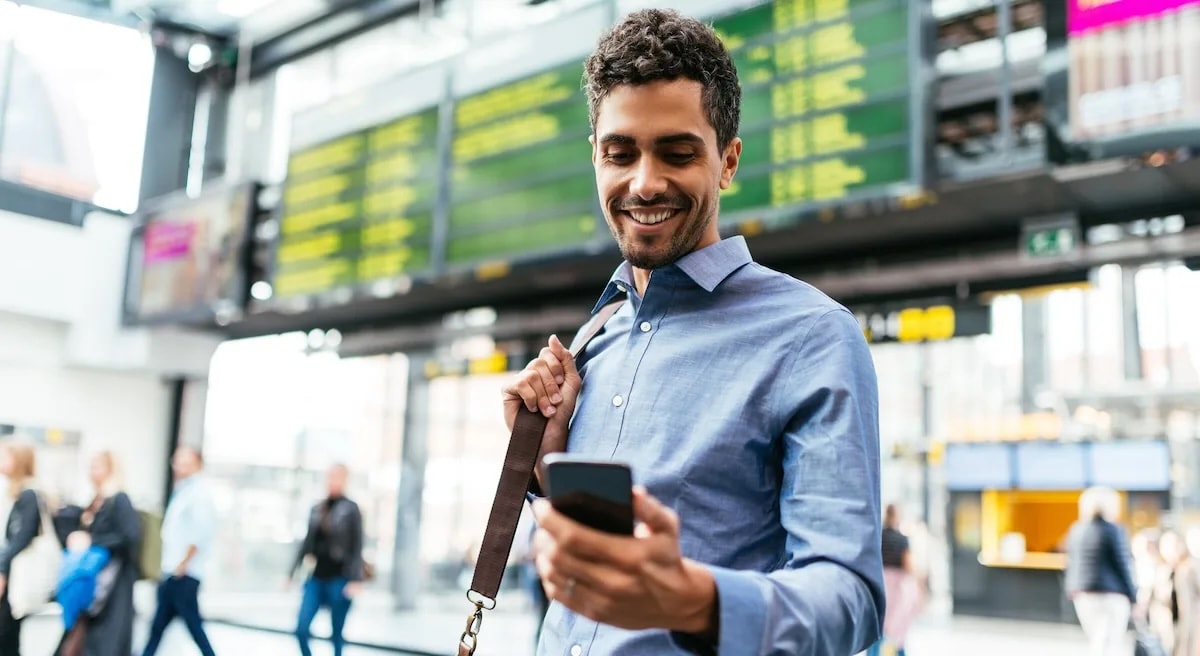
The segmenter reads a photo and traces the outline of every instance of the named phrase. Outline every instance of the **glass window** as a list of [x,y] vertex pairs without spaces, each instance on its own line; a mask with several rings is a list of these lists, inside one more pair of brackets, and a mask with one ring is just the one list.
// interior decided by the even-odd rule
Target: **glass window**
[[364,516],[365,555],[376,567],[378,583],[370,588],[372,596],[386,596],[386,582],[392,577],[407,378],[407,358],[401,355],[343,359],[328,351],[311,351],[306,336],[298,333],[223,343],[214,356],[211,367],[203,449],[222,522],[214,552],[217,563],[206,583],[206,605],[214,615],[266,626],[283,626],[295,619],[264,599],[292,603],[291,595],[266,594],[279,589],[306,530],[310,509],[324,494],[324,474],[332,463],[345,463],[351,471],[349,495],[360,507]]
[[0,25],[12,26],[15,46],[4,126],[0,141],[0,176],[114,209],[133,211],[137,206],[154,54],[148,37],[136,30],[25,6],[14,8],[0,7]]

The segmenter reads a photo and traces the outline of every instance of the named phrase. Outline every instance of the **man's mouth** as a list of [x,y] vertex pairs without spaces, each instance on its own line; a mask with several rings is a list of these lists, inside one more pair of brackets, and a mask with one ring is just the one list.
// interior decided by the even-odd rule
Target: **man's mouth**
[[680,208],[631,208],[624,210],[624,213],[634,221],[640,224],[649,226],[658,224],[667,220],[680,211]]

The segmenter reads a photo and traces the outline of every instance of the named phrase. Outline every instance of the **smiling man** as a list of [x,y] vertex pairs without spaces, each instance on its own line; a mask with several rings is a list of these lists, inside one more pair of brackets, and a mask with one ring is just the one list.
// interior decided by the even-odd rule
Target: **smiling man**
[[670,11],[648,10],[631,14],[604,36],[585,66],[597,187],[607,222],[625,260],[602,293],[595,309],[620,299],[626,302],[576,362],[556,337],[503,392],[510,427],[521,405],[549,417],[542,449],[630,463],[641,486],[634,492],[638,528],[633,538],[603,534],[571,521],[540,500],[536,503],[538,568],[553,602],[544,625],[538,653],[547,656],[700,654],[849,656],[876,641],[884,608],[880,536],[877,388],[869,351],[855,319],[845,309],[802,282],[755,264],[743,238],[720,239],[718,228],[719,194],[733,183],[742,147],[738,134],[740,90],[732,59],[710,27]]

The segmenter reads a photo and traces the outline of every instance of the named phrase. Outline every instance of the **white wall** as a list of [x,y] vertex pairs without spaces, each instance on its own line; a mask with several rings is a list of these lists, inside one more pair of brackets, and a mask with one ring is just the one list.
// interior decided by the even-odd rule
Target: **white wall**
[[0,212],[0,424],[81,431],[84,454],[111,448],[124,464],[126,488],[139,506],[160,508],[165,481],[170,390],[164,378],[182,376],[199,381],[189,391],[185,413],[185,440],[194,441],[201,431],[202,412],[186,411],[204,402],[202,396],[211,356],[220,341],[216,336],[174,329],[127,329],[120,326],[119,319],[130,226],[129,220],[102,213],[91,214],[81,228]]

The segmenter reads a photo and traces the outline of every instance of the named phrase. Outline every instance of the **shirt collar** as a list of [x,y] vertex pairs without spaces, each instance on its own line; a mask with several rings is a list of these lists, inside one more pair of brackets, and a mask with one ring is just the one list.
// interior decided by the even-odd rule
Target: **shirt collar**
[[[667,268],[676,268],[707,292],[712,293],[732,272],[753,261],[751,254],[743,236],[738,235],[723,240],[712,245],[688,254]],[[621,263],[611,277],[599,300],[592,310],[593,314],[619,296],[625,294],[634,289],[633,267],[626,261]]]

